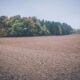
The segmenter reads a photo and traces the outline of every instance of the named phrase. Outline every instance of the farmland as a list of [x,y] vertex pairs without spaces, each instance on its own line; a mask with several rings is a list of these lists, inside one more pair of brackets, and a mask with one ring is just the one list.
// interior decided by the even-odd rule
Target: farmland
[[68,35],[64,36],[51,36],[33,37],[8,37],[0,38],[0,80],[80,80],[80,35]]

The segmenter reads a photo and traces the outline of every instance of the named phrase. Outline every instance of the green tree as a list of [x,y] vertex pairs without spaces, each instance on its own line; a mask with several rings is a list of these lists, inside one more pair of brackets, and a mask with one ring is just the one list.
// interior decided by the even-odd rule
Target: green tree
[[47,35],[64,35],[71,34],[73,30],[71,26],[65,23],[56,22],[52,21],[41,20],[36,18],[37,17],[21,17],[20,15],[16,15],[16,16],[9,17],[5,16],[0,16],[0,36],[32,36]]

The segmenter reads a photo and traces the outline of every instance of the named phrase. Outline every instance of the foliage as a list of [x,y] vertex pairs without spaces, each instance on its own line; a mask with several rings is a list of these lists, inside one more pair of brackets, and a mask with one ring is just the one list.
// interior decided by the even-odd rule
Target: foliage
[[17,16],[10,17],[4,16],[0,16],[0,36],[35,36],[50,35],[64,35],[71,34],[72,30],[73,30],[71,26],[65,23],[56,22],[50,21],[40,20],[35,17],[22,17],[19,15],[15,15]]

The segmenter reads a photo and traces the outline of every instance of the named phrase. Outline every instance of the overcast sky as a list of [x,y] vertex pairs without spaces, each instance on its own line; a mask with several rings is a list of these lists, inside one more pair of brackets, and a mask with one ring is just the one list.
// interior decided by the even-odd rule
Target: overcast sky
[[40,19],[43,19],[53,21],[58,21],[63,23],[64,22],[65,22],[70,25],[74,28],[80,28],[80,0],[0,0],[0,16],[5,15],[7,16],[11,16],[18,15],[18,14],[22,16],[35,16]]

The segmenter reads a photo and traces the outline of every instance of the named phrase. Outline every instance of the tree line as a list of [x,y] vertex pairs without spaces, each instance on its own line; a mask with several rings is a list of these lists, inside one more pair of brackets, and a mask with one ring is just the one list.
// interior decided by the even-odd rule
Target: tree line
[[38,36],[53,35],[66,35],[71,34],[73,30],[71,26],[65,23],[56,22],[52,21],[42,20],[38,19],[35,17],[22,17],[19,15],[17,15],[15,16],[10,17],[6,16],[0,16],[0,36]]

